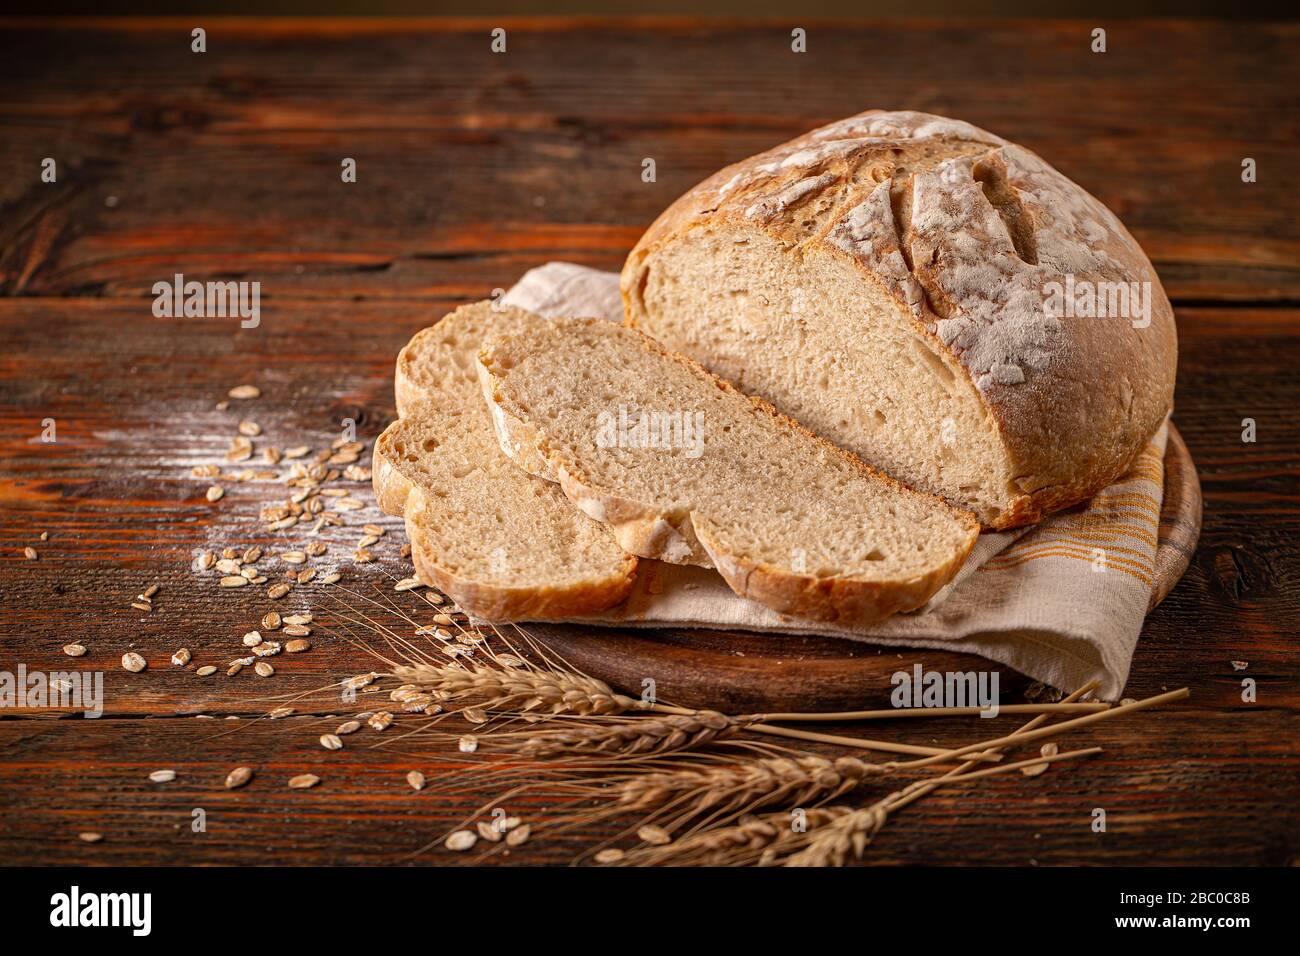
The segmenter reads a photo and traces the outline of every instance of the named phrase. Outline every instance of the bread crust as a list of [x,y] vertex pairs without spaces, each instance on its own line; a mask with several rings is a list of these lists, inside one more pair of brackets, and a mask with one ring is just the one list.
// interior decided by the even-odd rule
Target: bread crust
[[[972,125],[924,113],[872,110],[820,128],[720,171],[683,195],[654,221],[628,257],[620,279],[627,326],[642,328],[647,317],[638,293],[657,252],[698,229],[763,231],[800,256],[836,256],[893,300],[919,334],[974,386],[999,434],[1017,491],[987,527],[1008,528],[1035,522],[1048,513],[1087,500],[1129,469],[1171,409],[1178,348],[1172,309],[1149,260],[1117,218],[1096,199],[1030,152]],[[1150,325],[1136,328],[1127,318],[1058,318],[1034,314],[1033,304],[1044,304],[1046,284],[1068,276],[1076,283],[1137,283],[1140,295],[1149,289]],[[890,190],[903,189],[911,198],[909,222],[899,224],[888,211]],[[830,213],[809,216],[811,200]]]
[[[609,525],[620,544],[631,553],[668,562],[716,568],[734,592],[783,613],[813,619],[865,626],[898,612],[921,607],[959,571],[979,536],[979,523],[974,515],[930,494],[909,488],[799,424],[759,397],[746,395],[690,358],[670,350],[642,333],[642,346],[684,366],[719,389],[744,399],[758,410],[813,441],[850,464],[865,477],[892,485],[900,493],[918,496],[957,519],[966,529],[966,541],[949,559],[918,578],[883,581],[845,577],[825,578],[750,560],[727,552],[710,531],[710,522],[694,510],[674,515],[596,488],[574,464],[557,459],[536,427],[512,414],[503,406],[492,354],[494,342],[488,339],[479,351],[478,372],[502,450],[526,471],[560,484],[562,491],[586,514]],[[600,324],[600,319],[570,319],[574,324]]]

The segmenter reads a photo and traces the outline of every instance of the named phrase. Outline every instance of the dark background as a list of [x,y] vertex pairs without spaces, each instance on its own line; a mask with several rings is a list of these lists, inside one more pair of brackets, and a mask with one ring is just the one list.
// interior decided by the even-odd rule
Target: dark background
[[266,15],[433,16],[612,15],[772,16],[877,18],[882,17],[936,18],[1069,17],[1086,19],[1148,17],[1219,17],[1237,19],[1295,19],[1298,5],[1291,3],[1287,13],[1281,13],[1282,4],[1249,4],[1224,0],[989,0],[753,0],[517,0],[263,0],[120,0],[108,3],[89,0],[9,0],[5,13],[44,15],[64,13],[89,15],[122,14],[168,15],[181,13]]

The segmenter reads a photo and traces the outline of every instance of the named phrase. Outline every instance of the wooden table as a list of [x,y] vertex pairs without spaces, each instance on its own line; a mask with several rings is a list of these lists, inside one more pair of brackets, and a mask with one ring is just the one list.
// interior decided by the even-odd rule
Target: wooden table
[[[964,118],[1031,147],[1112,207],[1151,254],[1177,310],[1181,348],[1176,420],[1199,466],[1205,494],[1204,534],[1187,576],[1146,624],[1126,694],[1136,697],[1187,684],[1191,700],[1070,737],[1109,748],[1101,758],[1042,775],[938,794],[908,809],[878,838],[870,859],[890,863],[1091,863],[1295,864],[1300,851],[1300,205],[1296,193],[1300,27],[1293,25],[1113,21],[1105,55],[1089,52],[1090,22],[775,23],[683,20],[273,21],[191,19],[64,23],[8,22],[0,39],[0,508],[0,669],[104,671],[107,712],[95,721],[28,710],[0,710],[0,863],[395,863],[489,795],[414,796],[403,775],[441,766],[417,746],[325,752],[315,744],[327,705],[281,721],[195,719],[264,714],[267,694],[295,695],[373,665],[357,648],[318,635],[312,653],[276,659],[277,677],[200,677],[167,661],[182,644],[199,660],[225,664],[267,607],[260,587],[225,593],[189,570],[196,549],[226,544],[286,546],[258,521],[259,502],[284,496],[282,484],[237,484],[213,505],[190,467],[220,460],[240,417],[258,420],[269,443],[323,445],[349,417],[368,440],[393,416],[393,356],[413,331],[554,258],[615,270],[641,230],[677,194],[715,169],[811,127],[872,106],[922,109]],[[235,319],[154,318],[151,286],[172,277],[261,281],[262,325],[242,331]],[[387,517],[376,564],[344,568],[357,584],[406,573],[399,525]],[[596,832],[532,844],[508,857],[513,862],[564,862]],[[907,738],[955,744],[972,738],[968,720],[916,723]],[[370,507],[324,537],[339,556],[349,551]],[[263,397],[221,412],[214,404],[238,383],[258,384]],[[259,768],[251,786],[228,793],[220,781],[238,763]],[[283,779],[312,770],[324,779],[315,791],[289,792]],[[124,672],[119,658],[134,647],[150,662],[141,675]],[[157,582],[152,613],[131,608],[136,593]],[[173,785],[149,784],[148,771],[171,766],[181,774]],[[807,54],[789,51],[793,25],[809,29]],[[489,30],[508,29],[508,53],[491,54]],[[940,668],[947,657],[909,652],[898,659]],[[207,28],[207,53],[189,52],[194,25]],[[1088,827],[1096,806],[1109,811],[1107,834]],[[207,833],[190,832],[193,808],[207,810]],[[1258,182],[1241,182],[1242,158],[1257,161]],[[340,182],[344,157],[357,160],[357,182]],[[57,182],[40,181],[43,158],[57,160]],[[71,640],[90,649],[76,662],[59,652]],[[1242,678],[1257,681],[1258,701],[1242,703]],[[656,159],[657,182],[642,182],[642,158]],[[57,443],[40,441],[45,419],[56,421]],[[1256,421],[1256,442],[1242,443],[1243,418]]]

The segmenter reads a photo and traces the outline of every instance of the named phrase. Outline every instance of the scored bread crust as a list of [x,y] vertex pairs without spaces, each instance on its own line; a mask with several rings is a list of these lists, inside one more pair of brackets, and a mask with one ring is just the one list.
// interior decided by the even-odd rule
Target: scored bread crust
[[[741,232],[761,230],[797,256],[838,256],[888,296],[938,354],[972,383],[999,434],[1016,491],[988,527],[1009,529],[1094,496],[1131,467],[1171,409],[1178,347],[1172,309],[1147,256],[1108,208],[1031,152],[970,124],[924,113],[872,110],[820,128],[721,170],[682,196],[659,216],[632,250],[620,276],[627,325],[649,331],[641,290],[658,251],[700,229]],[[1151,323],[1140,329],[1123,320],[1036,317],[1031,306],[1044,302],[1043,283],[1063,279],[1067,271],[1078,282],[1150,282]],[[912,221],[900,225],[889,210],[888,192],[896,186],[923,200],[924,227],[931,233],[918,248]],[[1011,220],[986,197],[986,180],[1014,205]],[[808,216],[814,201],[832,212]]]
[[565,586],[511,586],[495,584],[454,572],[436,560],[436,548],[428,541],[420,523],[429,504],[421,488],[402,473],[391,443],[402,427],[404,418],[421,415],[420,406],[426,402],[481,403],[473,349],[469,350],[469,364],[464,370],[444,366],[450,357],[443,343],[448,333],[466,334],[477,322],[505,326],[534,317],[532,313],[484,301],[460,307],[433,326],[417,332],[399,354],[395,374],[395,391],[399,420],[391,424],[374,444],[372,478],[379,506],[386,514],[403,515],[417,578],[449,595],[457,604],[481,619],[492,621],[535,619],[559,620],[602,611],[625,600],[633,586],[638,558],[628,553],[614,572]]
[[[641,346],[679,364],[721,390],[745,400],[761,413],[799,433],[848,463],[864,477],[887,484],[897,492],[924,499],[966,526],[966,541],[948,559],[920,575],[883,581],[841,577],[826,578],[748,559],[724,550],[706,517],[693,510],[672,514],[600,489],[584,475],[578,462],[561,461],[537,428],[505,408],[496,358],[498,350],[511,344],[512,336],[487,338],[478,354],[478,373],[502,450],[526,471],[559,484],[565,495],[587,514],[607,524],[623,548],[644,557],[715,568],[735,593],[789,615],[858,626],[869,625],[890,615],[922,606],[958,572],[975,544],[980,528],[975,516],[935,495],[911,489],[781,413],[766,400],[744,393],[688,357],[672,351],[643,333],[636,333]],[[602,323],[595,319],[556,320],[577,325]]]

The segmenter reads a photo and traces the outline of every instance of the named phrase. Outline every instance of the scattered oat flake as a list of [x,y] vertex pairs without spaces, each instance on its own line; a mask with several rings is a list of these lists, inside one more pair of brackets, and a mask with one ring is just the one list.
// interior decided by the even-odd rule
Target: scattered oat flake
[[434,616],[435,623],[442,625],[450,625],[454,623],[453,618],[444,613],[439,613]]
[[189,663],[191,659],[191,652],[186,648],[182,647],[175,652],[171,658],[171,664],[178,666],[183,666]]
[[325,749],[334,751],[342,749],[345,743],[336,734],[328,733],[322,735],[319,739],[321,746]]
[[386,529],[380,526],[373,524],[365,524],[362,529],[365,534],[377,537],[381,537],[386,533]]
[[82,832],[78,834],[78,838],[82,841],[88,843],[97,843],[102,841],[103,835],[98,832]]
[[332,572],[320,578],[319,583],[324,585],[328,585],[336,583],[341,579],[341,575],[337,572]]
[[224,496],[224,490],[221,486],[213,485],[207,488],[206,497],[209,502],[215,502]]
[[507,834],[505,840],[507,845],[513,847],[521,845],[527,841],[531,832],[530,824],[522,824],[510,829]]
[[474,707],[469,707],[461,711],[462,715],[468,722],[476,724],[482,724],[488,722],[488,715],[482,708]]
[[241,435],[252,437],[256,437],[260,435],[262,431],[261,426],[250,420],[244,420],[239,423],[238,430]]
[[272,709],[267,715],[272,719],[280,719],[292,715],[294,712],[294,708],[283,705]]
[[306,625],[312,623],[313,617],[311,613],[305,612],[300,612],[285,616],[283,622],[288,625]]
[[424,789],[426,782],[426,777],[422,772],[414,770],[406,774],[406,779],[411,788],[417,791]]
[[474,832],[467,830],[459,830],[452,833],[447,837],[444,845],[446,848],[455,852],[463,852],[472,848],[478,840],[477,836]]
[[661,827],[653,825],[644,825],[637,832],[638,837],[644,842],[651,845],[665,845],[671,842],[671,837],[669,833]]
[[395,591],[400,592],[409,591],[422,586],[418,578],[411,577],[399,580],[394,587]]
[[289,653],[301,653],[310,650],[311,646],[310,642],[304,639],[294,639],[285,643],[284,650]]
[[294,789],[308,789],[314,787],[320,782],[320,778],[316,775],[308,773],[295,776],[289,779],[288,784],[289,788]]
[[311,629],[304,624],[290,623],[283,626],[282,633],[288,637],[308,637],[311,633]]
[[158,770],[154,771],[149,774],[149,780],[155,783],[165,783],[174,781],[177,775],[174,770],[167,769],[163,770]]
[[265,614],[261,621],[261,626],[266,629],[273,631],[279,628],[282,620],[280,615],[273,611]]
[[268,589],[267,594],[270,599],[279,599],[284,597],[290,592],[291,588],[289,584],[281,582],[273,585]]
[[237,575],[223,577],[220,582],[220,586],[224,588],[234,588],[246,586],[250,582],[247,578]]
[[145,602],[135,601],[137,602],[132,602],[131,607],[146,613],[153,611],[152,602]]
[[[1048,762],[1026,766],[1021,768],[1021,773],[1026,776],[1036,776],[1041,774],[1047,770],[1049,766]],[[1042,745],[1040,749],[1040,756],[1047,757],[1055,756],[1058,752],[1058,745],[1053,742],[1047,742]]]
[[254,666],[254,672],[263,678],[273,676],[275,672],[274,668],[269,662],[263,661],[258,661]]
[[38,560],[38,552],[33,548],[29,546],[24,548],[24,554],[27,560]]
[[623,850],[616,848],[607,848],[598,852],[594,858],[597,863],[604,864],[616,862],[622,860],[625,855]]
[[48,541],[50,537],[48,531],[44,531],[46,532],[42,532],[39,539],[43,542]]
[[259,397],[261,393],[257,386],[247,384],[234,387],[228,391],[229,398],[238,399],[253,399]]
[[209,676],[215,673],[217,669],[215,665],[205,665],[200,667],[195,671],[196,675],[204,677]]
[[243,645],[249,647],[254,647],[262,642],[263,638],[259,631],[254,630],[243,635],[242,640]]
[[490,842],[499,842],[502,838],[502,831],[496,827],[495,820],[492,824],[485,821],[479,821],[476,826],[477,831],[482,838]]
[[382,731],[388,728],[392,723],[394,719],[393,714],[385,711],[381,711],[369,718],[367,722],[370,727],[376,731]]
[[139,654],[135,652],[128,652],[122,656],[122,667],[129,672],[136,673],[143,671],[147,666],[146,660]]
[[1239,671],[1247,669],[1250,664],[1246,661],[1234,660],[1229,662],[1235,671]]
[[476,737],[472,735],[465,735],[459,738],[458,745],[459,751],[463,753],[475,753],[478,747],[478,742]]
[[236,768],[229,773],[225,780],[225,787],[228,789],[236,789],[244,786],[251,780],[254,773],[253,768],[242,766]]
[[84,656],[87,652],[85,646],[78,643],[71,643],[63,646],[63,653],[70,657],[79,657]]

